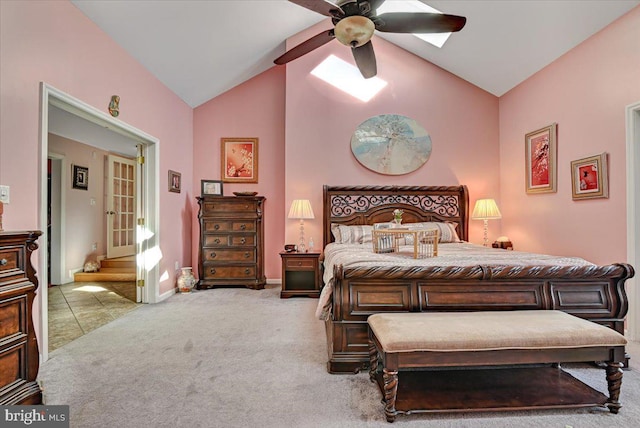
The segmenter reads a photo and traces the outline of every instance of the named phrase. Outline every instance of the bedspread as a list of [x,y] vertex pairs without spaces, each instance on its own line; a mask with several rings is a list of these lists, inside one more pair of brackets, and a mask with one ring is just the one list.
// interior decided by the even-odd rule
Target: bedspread
[[465,242],[460,243],[442,243],[438,245],[438,256],[434,257],[418,259],[413,259],[413,246],[402,246],[398,253],[373,253],[372,244],[328,244],[324,250],[324,272],[323,281],[325,285],[321,292],[316,312],[316,317],[322,320],[328,319],[331,312],[331,300],[333,289],[333,278],[334,266],[341,264],[345,268],[353,267],[434,266],[468,266],[487,265],[510,266],[593,266],[595,265],[583,259],[575,257],[564,257],[491,248]]

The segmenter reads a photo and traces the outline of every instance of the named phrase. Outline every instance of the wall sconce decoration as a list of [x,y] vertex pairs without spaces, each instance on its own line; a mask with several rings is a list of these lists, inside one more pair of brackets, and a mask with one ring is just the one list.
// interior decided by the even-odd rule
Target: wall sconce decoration
[[289,219],[300,219],[300,238],[298,246],[298,252],[305,252],[306,248],[304,238],[304,219],[314,219],[314,214],[309,200],[298,199],[292,202],[288,216]]
[[473,212],[470,219],[477,220],[483,220],[484,224],[484,238],[483,245],[488,247],[488,220],[493,219],[501,219],[501,214],[494,199],[481,199],[476,201]]
[[117,117],[119,114],[119,105],[120,97],[117,95],[113,95],[109,104],[108,110],[110,114],[114,117]]

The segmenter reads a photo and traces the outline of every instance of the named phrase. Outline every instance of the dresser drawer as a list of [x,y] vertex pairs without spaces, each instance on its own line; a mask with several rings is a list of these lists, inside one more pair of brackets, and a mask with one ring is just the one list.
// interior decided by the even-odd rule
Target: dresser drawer
[[2,300],[2,294],[0,294],[0,343],[4,342],[11,336],[22,336],[26,337],[28,333],[27,326],[27,319],[25,315],[28,313],[28,298],[26,294],[20,295]]
[[256,230],[256,222],[253,220],[225,220],[207,219],[203,221],[204,225],[204,233],[217,232],[252,232]]
[[17,247],[13,248],[9,247],[4,248],[0,249],[0,274],[6,272],[15,270],[19,268],[22,269],[21,262],[21,247]]
[[253,266],[221,266],[209,264],[204,264],[203,271],[204,279],[216,279],[220,280],[227,279],[256,279],[256,268]]
[[206,261],[218,261],[223,262],[227,261],[255,263],[256,259],[256,253],[254,249],[212,249],[202,248],[205,263]]
[[220,234],[206,234],[204,237],[203,247],[221,247],[236,246],[234,247],[243,246],[255,246],[256,242],[255,235],[249,234],[241,235],[243,234],[228,234],[224,235]]
[[239,200],[213,201],[207,200],[203,202],[203,213],[211,213],[215,212],[217,215],[221,213],[256,213],[258,201],[253,200],[237,199]]

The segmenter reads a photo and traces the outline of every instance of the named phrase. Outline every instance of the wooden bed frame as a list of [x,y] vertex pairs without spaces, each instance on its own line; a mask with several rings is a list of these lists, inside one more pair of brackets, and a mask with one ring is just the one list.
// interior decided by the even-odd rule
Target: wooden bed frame
[[[367,368],[369,363],[367,317],[374,313],[387,312],[458,311],[475,311],[555,309],[604,325],[624,334],[624,318],[629,308],[624,286],[625,280],[634,276],[634,270],[629,264],[620,263],[603,266],[510,266],[482,265],[466,267],[447,266],[413,267],[346,268],[340,265],[335,265],[331,317],[325,323],[329,358],[327,368],[330,373],[355,373]],[[333,241],[330,224],[363,225],[390,221],[394,208],[404,209],[403,222],[448,221],[456,224],[459,237],[468,241],[469,197],[466,186],[435,187],[431,186],[325,186],[323,192],[324,207],[323,218],[323,247]]]

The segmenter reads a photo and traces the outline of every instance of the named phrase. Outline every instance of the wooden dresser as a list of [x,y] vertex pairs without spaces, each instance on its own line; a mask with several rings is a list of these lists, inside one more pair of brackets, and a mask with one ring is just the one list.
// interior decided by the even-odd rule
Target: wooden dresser
[[195,288],[202,289],[230,286],[244,286],[254,289],[263,289],[266,282],[264,271],[264,233],[263,206],[265,198],[261,196],[243,197],[206,196],[197,198],[199,205],[200,241],[198,271],[199,280]]
[[41,231],[7,232],[0,232],[0,405],[35,404],[42,404],[42,392],[36,381],[39,365],[39,351],[32,318],[32,308],[36,290],[38,285],[34,269],[31,263],[31,253],[38,248],[36,241],[41,234]]

